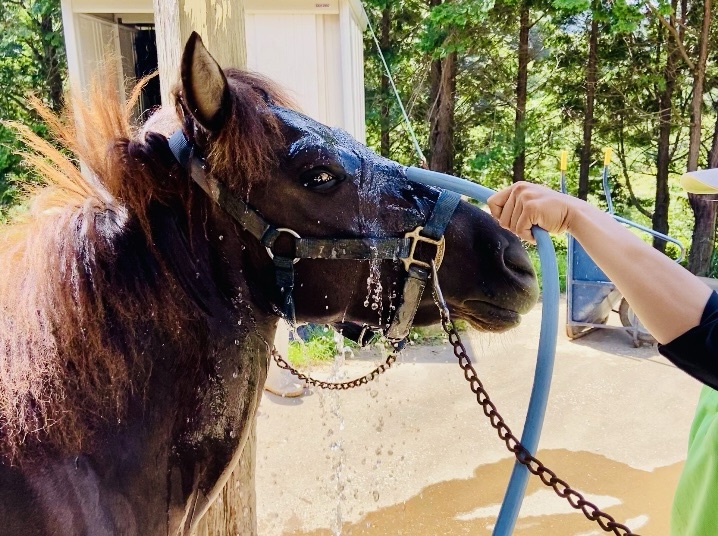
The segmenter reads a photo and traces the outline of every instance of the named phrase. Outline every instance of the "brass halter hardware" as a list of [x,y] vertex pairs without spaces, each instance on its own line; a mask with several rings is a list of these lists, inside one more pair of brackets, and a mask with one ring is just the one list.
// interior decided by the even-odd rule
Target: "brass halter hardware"
[[436,247],[436,254],[433,261],[438,271],[443,259],[445,250],[445,239],[443,235],[438,240],[425,236],[421,234],[424,228],[423,226],[419,226],[403,236],[412,240],[409,253],[407,257],[401,259],[407,272],[412,264],[420,266],[428,269],[432,269],[432,264],[424,261],[419,260],[414,258],[415,251],[419,242],[424,242],[432,245]]

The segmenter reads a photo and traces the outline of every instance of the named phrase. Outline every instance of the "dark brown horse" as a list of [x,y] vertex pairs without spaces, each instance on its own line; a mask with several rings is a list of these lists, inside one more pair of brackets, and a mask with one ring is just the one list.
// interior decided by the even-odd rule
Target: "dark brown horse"
[[[289,108],[286,99],[262,78],[233,69],[222,71],[195,35],[185,49],[176,109],[162,109],[139,131],[132,130],[121,105],[101,85],[94,88],[89,104],[76,104],[63,121],[39,109],[67,150],[61,151],[25,130],[29,161],[48,183],[32,194],[27,212],[0,232],[0,535],[160,535],[189,533],[220,490],[239,455],[258,404],[278,315],[287,311],[287,289],[277,285],[277,266],[253,232],[207,194],[170,149],[167,137],[179,128],[195,153],[190,167],[236,202],[245,201],[260,220],[313,238],[397,238],[427,221],[437,200],[438,191],[408,183],[400,165],[378,157],[341,131],[320,124]],[[521,244],[480,210],[462,201],[445,231],[446,253],[440,271],[445,296],[453,313],[481,329],[499,332],[516,324],[537,299],[536,279]],[[321,323],[349,322],[384,327],[390,324],[407,275],[397,260],[305,259],[295,264],[293,302],[297,320]],[[417,324],[435,323],[439,316],[428,293],[418,303]],[[86,168],[82,174],[67,152],[71,150]]]

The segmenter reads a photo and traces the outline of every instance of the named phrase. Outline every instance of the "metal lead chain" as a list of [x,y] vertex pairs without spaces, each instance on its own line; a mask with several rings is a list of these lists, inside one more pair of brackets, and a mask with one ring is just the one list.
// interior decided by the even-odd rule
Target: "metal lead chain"
[[545,466],[524,447],[505,423],[480,381],[457,331],[449,317],[442,314],[442,327],[447,334],[464,375],[483,410],[484,414],[489,418],[491,426],[497,430],[499,438],[504,441],[508,450],[514,454],[518,462],[527,467],[530,472],[539,477],[545,485],[552,488],[558,496],[566,499],[574,509],[581,510],[588,519],[599,524],[604,531],[620,536],[638,536],[626,526],[618,522],[610,515],[600,510],[594,503],[587,501],[581,493],[571,488],[567,482],[557,476],[555,472]]
[[299,379],[310,385],[324,389],[331,390],[345,390],[367,384],[375,379],[391,367],[397,359],[397,353],[393,353],[389,355],[384,363],[376,367],[375,369],[363,376],[349,381],[341,382],[331,382],[315,379],[300,372],[294,368],[277,352],[276,348],[273,348],[271,353],[274,360],[279,367],[288,371]]

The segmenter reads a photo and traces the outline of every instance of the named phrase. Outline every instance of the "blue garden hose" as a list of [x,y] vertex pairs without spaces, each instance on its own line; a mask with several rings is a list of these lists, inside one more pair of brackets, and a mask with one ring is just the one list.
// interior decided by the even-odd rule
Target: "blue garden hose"
[[[542,315],[537,360],[532,390],[521,440],[522,445],[535,456],[546,409],[552,375],[556,346],[558,322],[559,288],[557,262],[553,244],[547,232],[534,225],[532,232],[537,244],[542,276]],[[494,536],[510,536],[513,531],[523,499],[529,475],[528,468],[516,461],[514,466],[493,533]],[[415,167],[407,167],[405,171],[409,180],[426,185],[451,190],[484,203],[495,191],[464,179]]]

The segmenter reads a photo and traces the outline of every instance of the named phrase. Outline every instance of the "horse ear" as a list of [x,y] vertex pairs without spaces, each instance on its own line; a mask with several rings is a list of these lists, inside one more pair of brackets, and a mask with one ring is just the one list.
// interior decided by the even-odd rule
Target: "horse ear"
[[183,96],[190,113],[202,126],[211,131],[218,131],[224,123],[224,115],[229,97],[229,90],[227,80],[221,68],[205,47],[199,34],[193,31],[185,46],[181,63],[181,77]]

